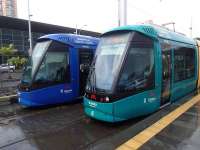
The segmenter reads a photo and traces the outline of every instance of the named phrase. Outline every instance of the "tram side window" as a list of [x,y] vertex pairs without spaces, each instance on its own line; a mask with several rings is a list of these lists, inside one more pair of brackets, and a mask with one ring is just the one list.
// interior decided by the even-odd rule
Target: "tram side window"
[[186,74],[185,72],[186,79],[189,78],[194,77],[195,73],[195,53],[194,49],[187,49],[185,52],[186,59],[185,60]]
[[46,54],[40,66],[35,78],[35,83],[41,84],[44,85],[49,85],[59,83],[63,83],[70,82],[70,74],[69,53],[67,45],[57,42],[53,41],[50,46],[47,50]]
[[144,36],[140,34],[140,41],[136,40],[138,39],[132,41],[131,45],[128,50],[128,55],[121,74],[118,85],[118,91],[123,92],[137,92],[146,90],[151,89],[154,87],[155,76],[154,69],[154,57],[153,42],[151,39]]
[[194,49],[190,48],[186,48],[182,47],[177,49],[176,49],[174,53],[174,78],[175,82],[181,81],[187,79],[194,77],[195,71],[195,53]]

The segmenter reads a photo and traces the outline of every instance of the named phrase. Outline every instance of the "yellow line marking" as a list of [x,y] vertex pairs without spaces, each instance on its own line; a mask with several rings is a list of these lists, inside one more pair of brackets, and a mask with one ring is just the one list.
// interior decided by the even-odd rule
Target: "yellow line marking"
[[126,147],[130,149],[133,149],[133,147],[136,148],[140,146],[140,143],[134,140],[131,140],[126,143],[125,144]]
[[121,150],[134,150],[130,147],[125,145],[124,146]]
[[6,96],[0,97],[0,101],[4,101],[9,99],[13,97],[17,97],[17,95],[8,95],[10,96]]
[[153,137],[156,135],[180,116],[190,108],[198,102],[200,101],[200,94],[199,94],[183,104],[170,113],[165,116],[155,123],[149,127],[142,131],[132,138],[123,144],[118,147],[117,150],[128,150],[133,149],[131,150],[139,149],[139,148]]

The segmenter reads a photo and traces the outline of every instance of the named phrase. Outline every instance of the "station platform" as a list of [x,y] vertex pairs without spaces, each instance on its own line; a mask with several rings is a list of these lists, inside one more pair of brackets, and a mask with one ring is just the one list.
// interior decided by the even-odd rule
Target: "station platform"
[[199,102],[190,108],[174,121],[171,123],[164,129],[152,138],[146,143],[142,145],[140,149],[145,150],[161,150],[159,149],[166,150],[199,150],[200,148],[200,102]]
[[122,150],[138,149],[145,150],[186,150],[190,149],[191,150],[199,150],[200,148],[200,95],[198,95],[190,99],[188,98],[187,97],[185,101],[180,101],[174,104],[171,106],[176,108],[171,108],[167,109],[171,112],[162,117],[162,115],[159,120],[154,123],[146,128],[142,131],[136,134],[130,139],[118,147],[117,149]]
[[18,104],[0,105],[0,150],[48,150],[52,150],[57,149],[62,150],[75,149],[114,150],[112,149],[129,150],[137,149],[148,150],[176,150],[174,149],[183,150],[189,149],[194,150],[199,149],[200,145],[199,138],[200,140],[200,95],[189,95],[176,102],[161,109],[149,115],[119,123],[107,123],[91,119],[84,115],[82,105],[81,103],[69,104],[47,108],[31,109],[21,108]]

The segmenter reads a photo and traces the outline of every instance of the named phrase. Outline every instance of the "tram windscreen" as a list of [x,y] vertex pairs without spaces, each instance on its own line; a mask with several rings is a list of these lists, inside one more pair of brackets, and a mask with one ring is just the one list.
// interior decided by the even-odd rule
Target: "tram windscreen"
[[59,52],[53,51],[55,52],[47,52],[41,64],[38,69],[37,73],[34,80],[34,83],[46,85],[58,83],[63,82],[67,79],[66,72],[68,66],[65,64],[69,64],[68,52],[67,51]]
[[140,33],[135,32],[132,39],[128,49],[127,52],[127,56],[125,60],[124,64],[120,73],[117,88],[117,92],[123,92],[121,93],[128,92],[138,92],[153,88],[154,86],[155,75],[154,66],[154,49],[153,40],[150,38]]
[[36,88],[45,87],[50,85],[54,85],[54,84],[66,82],[70,80],[69,56],[68,46],[65,44],[56,41],[48,40],[49,41],[45,41],[37,43],[34,49],[31,57],[24,71],[23,77],[22,79],[22,83],[27,84],[31,84],[32,88]]
[[88,85],[87,83],[86,89],[90,90],[92,89],[101,91],[102,90],[111,91],[114,81],[116,75],[123,57],[129,38],[131,34],[130,32],[119,32],[111,34],[103,36],[97,49],[96,53],[91,69],[88,80]]
[[32,79],[37,67],[39,64],[47,49],[51,42],[52,41],[44,41],[42,42],[38,42],[35,46],[33,50],[32,56],[30,57],[26,66],[25,67],[22,78],[22,83],[26,83],[29,84],[32,80]]

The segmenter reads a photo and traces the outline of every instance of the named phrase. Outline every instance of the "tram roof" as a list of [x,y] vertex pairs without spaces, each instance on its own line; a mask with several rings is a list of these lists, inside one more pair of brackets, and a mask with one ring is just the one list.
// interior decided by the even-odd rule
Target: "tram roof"
[[180,33],[175,32],[168,29],[164,27],[156,25],[148,24],[143,24],[139,25],[131,25],[119,27],[113,29],[103,34],[111,33],[109,32],[119,31],[128,30],[140,32],[148,36],[153,38],[158,39],[158,37],[174,41],[185,43],[189,44],[196,45],[196,42],[192,39]]
[[50,34],[43,36],[38,39],[38,41],[45,39],[49,39],[61,42],[66,44],[71,45],[73,46],[78,44],[79,45],[83,45],[81,44],[94,46],[98,44],[99,40],[99,39],[94,37],[81,35],[69,34],[57,33],[59,34]]

